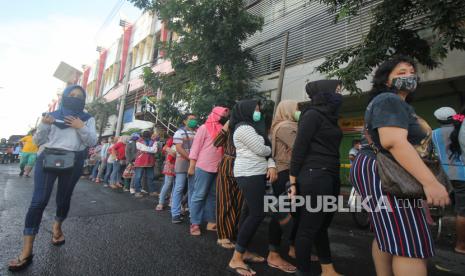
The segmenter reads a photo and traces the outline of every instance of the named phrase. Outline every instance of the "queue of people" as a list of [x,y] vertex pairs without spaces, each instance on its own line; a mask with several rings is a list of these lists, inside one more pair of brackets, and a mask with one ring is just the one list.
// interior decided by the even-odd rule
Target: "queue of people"
[[[206,231],[216,231],[217,245],[234,251],[226,269],[237,275],[251,276],[257,274],[249,264],[264,263],[286,273],[309,276],[315,261],[319,262],[323,276],[340,275],[333,264],[328,231],[336,211],[315,208],[320,197],[337,197],[340,192],[340,147],[343,134],[338,124],[339,112],[343,100],[341,82],[336,80],[320,80],[307,83],[304,89],[311,101],[303,105],[291,100],[279,102],[274,116],[268,125],[260,100],[244,100],[238,102],[231,108],[215,106],[201,126],[195,114],[185,114],[182,125],[165,143],[161,143],[159,137],[148,130],[128,136],[104,139],[96,146],[94,119],[83,111],[84,90],[77,85],[65,89],[62,105],[59,110],[44,117],[33,139],[40,147],[34,178],[34,195],[26,220],[23,251],[19,257],[10,263],[10,270],[20,270],[32,261],[32,245],[56,178],[58,178],[58,201],[56,222],[53,227],[52,244],[59,246],[65,242],[61,226],[68,212],[73,188],[81,174],[85,153],[92,162],[91,180],[113,189],[122,189],[133,194],[135,198],[142,198],[145,192],[152,196],[160,196],[154,210],[163,211],[171,205],[171,223],[178,224],[188,220],[190,226],[188,233],[193,236],[202,235],[202,225],[206,224]],[[370,213],[370,220],[375,236],[372,246],[372,253],[377,275],[427,275],[426,260],[434,256],[434,246],[425,211],[426,205],[400,205],[400,201],[405,199],[385,191],[376,165],[378,151],[385,152],[422,185],[427,203],[436,206],[445,206],[450,203],[448,191],[434,176],[420,157],[430,154],[433,146],[447,175],[454,185],[457,217],[457,239],[455,251],[463,254],[465,250],[465,230],[464,197],[465,167],[463,161],[465,130],[461,125],[465,117],[447,107],[434,112],[442,127],[433,131],[425,121],[417,115],[408,101],[418,82],[415,63],[407,57],[396,57],[381,64],[374,76],[370,102],[365,112],[365,128],[362,140],[355,140],[349,156],[352,165],[350,179],[359,195],[368,199],[368,205],[375,211],[381,197],[387,198],[390,208]],[[252,251],[250,245],[265,216],[265,201],[267,183],[272,186],[272,194],[276,197],[284,196],[293,200],[299,195],[312,201],[281,219],[273,215],[268,226],[268,254],[264,257]],[[75,152],[74,162],[67,172],[42,167],[49,150],[56,148]],[[163,184],[158,194],[155,187],[154,167],[163,162]],[[287,261],[281,250],[283,238],[288,240],[287,256],[296,260],[295,266]],[[290,237],[284,237],[283,224],[291,224]]]

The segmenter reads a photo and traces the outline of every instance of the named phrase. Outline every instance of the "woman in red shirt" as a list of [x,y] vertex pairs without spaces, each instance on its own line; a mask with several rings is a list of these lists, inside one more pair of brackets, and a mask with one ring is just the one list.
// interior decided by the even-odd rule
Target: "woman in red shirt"
[[141,138],[136,142],[137,154],[134,164],[135,170],[134,183],[136,191],[135,196],[137,198],[143,197],[141,190],[141,184],[142,176],[145,175],[147,185],[149,189],[150,195],[154,195],[155,190],[154,177],[155,155],[158,151],[157,144],[152,136],[152,131],[144,131]]
[[111,150],[111,154],[112,154],[116,157],[113,166],[113,170],[110,179],[110,187],[113,189],[121,188],[123,187],[120,182],[122,173],[124,170],[124,165],[125,167],[126,163],[125,151],[126,145],[130,138],[129,136],[123,136],[121,137],[120,137],[117,143],[113,146]]
[[162,173],[165,175],[163,187],[162,187],[159,198],[159,202],[155,209],[158,211],[164,210],[168,196],[168,191],[169,193],[172,188],[174,181],[175,175],[174,166],[175,168],[176,152],[173,148],[173,137],[169,137],[163,149],[163,153],[166,157],[164,167]]

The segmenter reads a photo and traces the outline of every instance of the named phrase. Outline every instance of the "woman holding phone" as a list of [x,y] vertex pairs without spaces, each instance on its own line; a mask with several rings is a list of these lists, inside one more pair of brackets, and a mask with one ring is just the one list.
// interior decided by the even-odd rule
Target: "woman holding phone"
[[[23,241],[22,253],[9,263],[9,271],[19,271],[31,264],[33,257],[33,244],[41,223],[43,212],[49,201],[55,182],[58,178],[58,185],[56,197],[57,207],[55,219],[52,229],[51,243],[56,246],[62,246],[65,242],[65,237],[62,230],[62,223],[66,218],[70,208],[71,197],[75,186],[81,176],[88,147],[94,146],[97,142],[94,117],[84,111],[86,92],[80,85],[71,85],[64,90],[60,106],[57,111],[44,115],[36,133],[33,138],[35,143],[40,146],[34,172],[34,189],[31,203],[26,216]],[[58,153],[68,158],[67,168],[55,168],[44,165],[49,163],[50,155]]]

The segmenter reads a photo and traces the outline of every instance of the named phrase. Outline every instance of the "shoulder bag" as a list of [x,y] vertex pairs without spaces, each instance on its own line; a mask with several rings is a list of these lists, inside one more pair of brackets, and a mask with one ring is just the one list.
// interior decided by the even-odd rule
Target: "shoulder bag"
[[[376,154],[376,161],[378,173],[380,177],[382,190],[399,198],[426,198],[422,184],[400,165],[394,158],[387,154],[382,152],[374,143],[367,129],[365,129],[365,135],[370,146]],[[432,151],[428,156],[422,159],[425,164],[440,183],[445,186],[449,193],[451,190],[451,184],[439,161],[433,157]]]

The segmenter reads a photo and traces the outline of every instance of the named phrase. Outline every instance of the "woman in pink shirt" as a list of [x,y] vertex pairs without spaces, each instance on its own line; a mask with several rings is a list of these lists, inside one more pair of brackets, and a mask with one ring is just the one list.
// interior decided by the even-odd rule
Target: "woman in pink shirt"
[[222,107],[214,107],[207,120],[197,131],[189,156],[190,160],[189,175],[195,175],[190,210],[191,225],[190,230],[191,235],[197,236],[201,234],[200,225],[204,218],[208,223],[207,230],[216,230],[215,215],[216,178],[218,170],[218,166],[222,158],[223,152],[223,148],[216,148],[212,143],[221,130],[223,126],[220,122],[222,118],[229,116],[229,109]]

